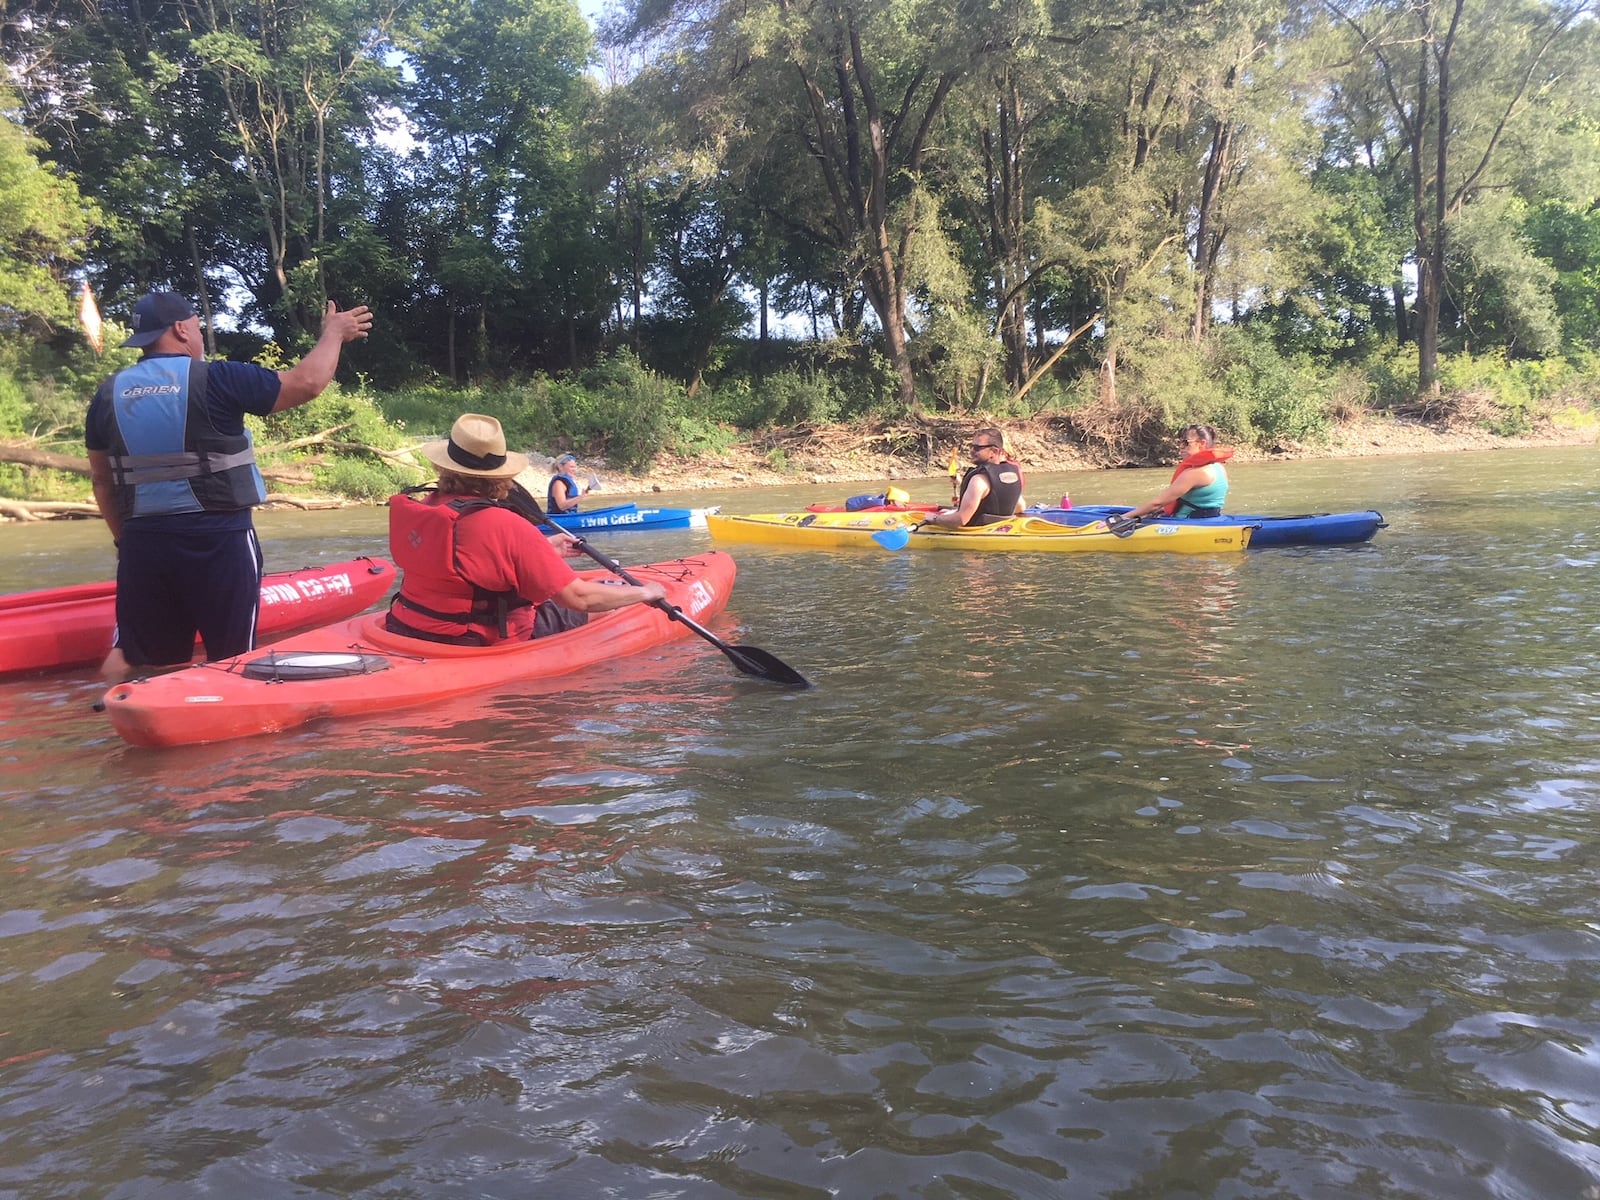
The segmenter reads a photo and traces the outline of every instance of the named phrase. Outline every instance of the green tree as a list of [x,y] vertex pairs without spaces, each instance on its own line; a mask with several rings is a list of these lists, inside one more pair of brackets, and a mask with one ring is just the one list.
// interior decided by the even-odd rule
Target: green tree
[[1548,262],[1556,275],[1551,291],[1561,322],[1562,343],[1568,356],[1581,357],[1600,351],[1600,202],[1584,206],[1561,200],[1549,200],[1532,209],[1522,227],[1534,252]]
[[[575,262],[554,244],[592,237],[593,205],[581,203],[574,134],[589,93],[582,72],[591,52],[590,30],[572,0],[449,0],[414,7],[395,37],[416,77],[404,99],[418,143],[410,168],[428,235],[420,243],[424,293],[434,293],[419,311],[429,311],[445,334],[444,370],[453,378],[493,367],[492,346],[551,345],[553,330],[579,319],[596,322],[604,311],[577,281],[582,271],[554,280],[543,273],[550,264]],[[570,347],[576,331],[568,324],[566,341]]]
[[227,118],[216,127],[234,148],[235,186],[250,197],[254,232],[265,244],[266,264],[253,288],[262,312],[286,341],[318,330],[330,285],[321,256],[334,234],[332,210],[336,172],[358,172],[361,147],[356,137],[372,130],[372,107],[389,91],[394,72],[381,61],[395,16],[390,0],[323,0],[311,7],[292,0],[180,0],[178,16],[191,36],[178,42],[209,73]]
[[253,297],[243,315],[271,325],[280,341],[290,344],[320,320],[323,293],[334,285],[320,259],[325,249],[361,223],[363,157],[370,149],[371,119],[394,75],[379,59],[388,12],[383,0],[339,0],[325,5],[201,3],[197,0],[97,3],[86,0],[20,0],[3,31],[5,54],[25,101],[26,121],[107,215],[94,244],[93,265],[112,309],[152,286],[170,286],[197,296],[210,329],[211,309],[227,291],[243,286]]
[[1438,391],[1441,322],[1448,304],[1447,277],[1453,232],[1467,207],[1488,191],[1507,188],[1528,165],[1528,154],[1547,125],[1559,125],[1574,97],[1592,85],[1592,0],[1326,0],[1326,9],[1348,36],[1348,65],[1343,81],[1345,95],[1357,97],[1363,118],[1382,112],[1386,137],[1381,156],[1395,159],[1408,184],[1413,262],[1417,275],[1414,324],[1420,390]]
[[60,324],[74,320],[75,298],[66,271],[81,262],[95,217],[93,206],[85,203],[73,181],[48,171],[37,158],[42,145],[20,126],[17,97],[7,89],[0,89],[0,332],[41,338],[51,335]]
[[919,282],[913,273],[921,239],[940,236],[935,213],[928,212],[924,173],[940,148],[933,136],[954,87],[971,68],[1010,34],[1011,5],[989,6],[969,0],[913,0],[798,6],[783,2],[693,4],[687,0],[635,0],[630,31],[661,46],[660,68],[680,81],[676,93],[708,128],[707,145],[734,140],[752,113],[762,129],[783,131],[788,159],[809,169],[808,193],[783,217],[829,251],[850,290],[860,289],[878,319],[884,350],[896,374],[900,404],[908,411],[919,410],[910,342],[910,303]]

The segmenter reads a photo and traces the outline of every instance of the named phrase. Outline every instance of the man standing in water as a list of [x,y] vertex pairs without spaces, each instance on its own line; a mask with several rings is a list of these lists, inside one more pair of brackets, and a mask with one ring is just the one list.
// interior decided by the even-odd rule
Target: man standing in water
[[140,361],[104,381],[97,390],[86,415],[86,441],[96,502],[118,549],[116,631],[102,673],[109,682],[189,663],[198,631],[209,659],[226,658],[253,649],[263,563],[250,512],[266,495],[243,418],[247,412],[263,416],[305,404],[331,383],[345,343],[368,336],[373,317],[365,305],[341,312],[331,300],[327,305],[322,333],[314,348],[294,367],[278,373],[253,364],[205,360],[200,320],[187,298],[170,291],[142,296],[134,308],[133,333],[122,345],[144,350]]

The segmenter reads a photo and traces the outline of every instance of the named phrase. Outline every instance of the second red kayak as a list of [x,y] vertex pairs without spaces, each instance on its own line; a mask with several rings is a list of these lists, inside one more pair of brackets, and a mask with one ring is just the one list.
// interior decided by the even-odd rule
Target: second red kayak
[[[360,715],[423,705],[456,695],[583,670],[684,635],[688,628],[652,605],[637,604],[595,616],[576,629],[542,638],[475,647],[434,643],[387,632],[384,613],[368,614],[288,638],[241,656],[119,685],[105,694],[103,704],[116,731],[128,742],[143,746],[171,746],[217,741],[289,729],[323,717]],[[667,600],[695,620],[715,613],[725,606],[735,578],[734,560],[725,553],[709,552],[696,557],[628,568],[631,575],[663,584]],[[555,690],[559,683],[525,688],[529,694]],[[616,577],[604,571],[584,574],[602,582]]]
[[[116,583],[108,581],[0,596],[0,675],[68,668],[101,662],[109,651],[115,620]],[[257,626],[258,639],[269,639],[295,629],[323,624],[359,613],[380,599],[396,582],[395,567],[385,559],[365,557],[264,575]]]

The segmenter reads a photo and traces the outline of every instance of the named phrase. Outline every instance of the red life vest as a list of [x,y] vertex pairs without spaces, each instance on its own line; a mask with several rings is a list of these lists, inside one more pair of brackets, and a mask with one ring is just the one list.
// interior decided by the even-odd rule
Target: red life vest
[[[1211,447],[1197,451],[1181,460],[1175,467],[1170,482],[1175,482],[1184,471],[1196,467],[1211,465],[1217,463],[1224,463],[1233,457],[1235,452],[1233,448],[1217,448]],[[1163,507],[1161,511],[1163,515],[1172,515],[1176,512],[1178,501],[1174,500]]]
[[393,631],[427,640],[456,644],[485,645],[507,637],[505,614],[512,609],[528,605],[513,592],[492,592],[472,584],[459,570],[456,557],[456,525],[474,512],[501,506],[492,500],[464,499],[431,505],[402,493],[390,498],[390,553],[403,572],[400,590],[391,603],[388,624]]

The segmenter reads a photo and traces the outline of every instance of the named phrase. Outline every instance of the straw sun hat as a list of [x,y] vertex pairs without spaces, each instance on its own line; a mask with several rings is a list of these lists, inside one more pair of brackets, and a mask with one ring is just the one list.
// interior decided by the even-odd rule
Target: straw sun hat
[[460,416],[453,425],[448,440],[428,443],[421,446],[421,453],[440,470],[466,476],[489,478],[505,478],[515,476],[528,467],[527,455],[514,452],[508,453],[502,426],[497,419],[481,414],[467,413]]

